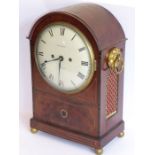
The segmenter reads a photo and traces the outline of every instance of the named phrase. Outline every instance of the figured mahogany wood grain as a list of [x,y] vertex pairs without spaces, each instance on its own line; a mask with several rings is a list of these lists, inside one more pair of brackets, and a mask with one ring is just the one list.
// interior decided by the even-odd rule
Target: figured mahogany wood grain
[[[102,69],[104,68],[103,66],[105,62],[106,61],[102,61],[104,62],[100,65],[102,66],[101,73],[101,85],[100,90],[101,88],[100,95],[100,124],[100,136],[104,135],[107,132],[117,124],[122,121],[123,107],[123,93],[124,69],[123,71],[118,77],[118,86],[117,90],[118,90],[117,113],[112,117],[108,119],[106,119],[106,98],[107,90],[106,86],[107,80],[107,75],[109,71],[110,70],[106,67],[104,67],[108,69]],[[115,45],[114,46],[120,48],[122,53],[123,59],[125,58],[125,42],[121,42]],[[106,56],[109,51],[110,51],[113,46],[112,46],[112,47],[105,49],[102,53],[102,60],[104,60]],[[125,67],[124,68],[125,70]]]
[[[89,31],[95,40],[96,44],[97,43],[99,51],[101,51],[107,47],[126,40],[125,35],[122,29],[120,24],[116,18],[106,9],[96,4],[87,3],[85,4],[81,4],[75,5],[60,9],[57,11],[55,11],[44,16],[45,17],[41,19],[44,20],[47,16],[51,18],[51,20],[55,20],[55,16],[63,14],[61,15],[63,16],[57,17],[59,21],[63,21],[64,19],[64,15],[68,16],[69,20],[70,20],[71,17],[78,20],[87,27],[87,32],[89,29]],[[33,28],[29,36],[30,40],[31,39],[36,27],[33,27]],[[37,22],[35,26],[37,26],[38,23]],[[47,21],[46,21],[47,23],[49,22]],[[77,27],[79,26],[78,24]],[[53,16],[54,14],[54,18]]]
[[[97,148],[100,148],[104,146],[111,140],[124,130],[124,123],[122,119],[123,99],[123,77],[124,72],[119,75],[118,90],[118,105],[117,114],[110,119],[106,119],[106,84],[107,80],[106,73],[108,69],[106,65],[106,55],[109,51],[111,49],[115,47],[121,48],[123,55],[125,54],[125,41],[126,39],[123,30],[121,26],[117,20],[109,11],[102,7],[94,4],[80,4],[64,8],[58,10],[47,14],[40,18],[34,25],[29,36],[30,41],[31,57],[32,78],[33,100],[33,117],[31,120],[31,126],[40,130],[71,140]],[[97,67],[92,80],[85,90],[75,94],[65,94],[58,91],[53,88],[46,83],[40,75],[36,65],[34,55],[35,49],[34,45],[40,31],[41,31],[49,24],[53,23],[56,22],[65,22],[73,25],[77,27],[86,37],[89,41],[93,48],[94,53]],[[61,109],[65,110],[68,114],[67,118],[62,118],[60,114]]]
[[74,6],[67,7],[63,9],[60,9],[60,11],[64,12],[71,15],[79,18],[85,25],[93,35],[93,36],[95,39],[98,46],[98,49],[101,51],[107,47],[108,47],[113,44],[113,45],[119,42],[120,42],[124,41],[125,37],[123,30],[120,28],[121,26],[117,19],[106,9],[96,4],[91,4],[85,3],[87,4],[81,4]]
[[[41,91],[35,91],[34,94],[34,99],[35,97],[34,104],[34,117],[44,122],[46,122],[49,124],[55,124],[55,125],[70,129],[71,130],[81,132],[90,135],[97,136],[97,129],[98,123],[97,125],[98,116],[97,118],[98,111],[96,107],[94,107],[86,106],[85,104],[81,105],[77,104],[73,104],[65,99],[62,103],[62,99],[57,98],[50,95],[50,94],[39,92]],[[66,111],[67,113],[67,117],[65,118],[62,117],[60,112],[61,112],[62,109]]]
[[50,134],[58,136],[64,138],[68,140],[70,140],[83,144],[90,146],[96,149],[100,149],[113,139],[113,138],[118,136],[120,132],[124,130],[124,121],[120,122],[113,128],[107,133],[101,137],[95,137],[82,134],[77,132],[73,132],[69,130],[59,127],[52,125],[52,126],[47,123],[42,122],[35,119],[31,119],[31,127],[37,128],[38,130],[46,132]]

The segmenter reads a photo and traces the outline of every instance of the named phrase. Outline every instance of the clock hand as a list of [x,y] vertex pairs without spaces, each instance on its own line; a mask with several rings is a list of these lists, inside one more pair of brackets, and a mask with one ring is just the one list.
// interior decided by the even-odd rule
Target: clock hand
[[47,63],[48,62],[60,60],[60,57],[57,58],[49,60],[45,60],[44,63]]
[[41,65],[41,67],[44,67],[46,63],[53,61],[58,61],[59,59],[59,68],[58,75],[59,87],[61,84],[60,77],[61,63],[62,62],[64,58],[62,56],[58,56],[60,57],[50,60],[45,60]]
[[63,62],[63,57],[62,56],[58,57],[60,58],[59,61],[59,70],[58,75],[59,87],[61,85],[60,80],[60,76],[61,64],[62,60]]
[[60,57],[50,60],[45,60],[41,65],[42,67],[46,65],[45,64],[52,61],[56,61],[60,59]]

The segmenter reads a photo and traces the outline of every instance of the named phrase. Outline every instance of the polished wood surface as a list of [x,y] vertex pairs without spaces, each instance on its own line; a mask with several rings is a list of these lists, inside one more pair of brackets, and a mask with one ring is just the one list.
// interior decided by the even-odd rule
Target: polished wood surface
[[[118,95],[118,105],[117,114],[107,120],[106,115],[106,75],[109,71],[106,65],[106,56],[110,49],[114,47],[117,47],[121,49],[123,56],[125,52],[125,36],[121,26],[115,17],[108,11],[102,7],[94,4],[80,4],[73,6],[67,7],[47,14],[39,19],[34,25],[28,38],[30,39],[31,55],[32,78],[33,100],[33,117],[31,120],[31,127],[43,131],[71,140],[99,149],[107,144],[111,140],[124,130],[124,123],[122,119],[123,97],[123,73],[119,74]],[[35,62],[34,55],[34,47],[38,34],[44,27],[54,22],[65,22],[73,25],[77,27],[87,38],[91,44],[93,48],[94,53],[97,64],[97,68],[95,72],[92,80],[86,89],[78,93],[69,95],[60,92],[54,89],[45,82],[39,73]]]

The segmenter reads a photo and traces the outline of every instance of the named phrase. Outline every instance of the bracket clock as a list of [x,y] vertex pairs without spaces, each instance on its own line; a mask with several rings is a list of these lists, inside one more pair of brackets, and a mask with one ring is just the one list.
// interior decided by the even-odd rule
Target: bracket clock
[[33,116],[30,122],[31,130],[34,134],[38,130],[70,140],[93,147],[97,154],[101,154],[104,146],[114,138],[118,136],[120,137],[124,135],[124,122],[122,118],[123,100],[123,75],[125,47],[125,43],[126,39],[124,33],[120,24],[114,16],[106,9],[96,4],[79,4],[60,9],[47,14],[40,18],[34,25],[29,35],[31,54],[32,83],[33,101]]

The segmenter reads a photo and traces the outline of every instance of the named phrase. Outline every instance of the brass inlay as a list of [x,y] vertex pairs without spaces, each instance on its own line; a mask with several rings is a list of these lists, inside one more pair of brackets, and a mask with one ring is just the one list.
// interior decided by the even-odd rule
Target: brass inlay
[[110,118],[118,112],[116,111],[113,112],[106,116],[106,119],[109,119]]

